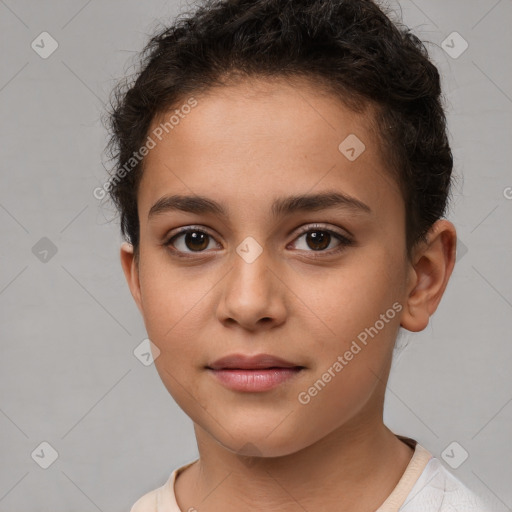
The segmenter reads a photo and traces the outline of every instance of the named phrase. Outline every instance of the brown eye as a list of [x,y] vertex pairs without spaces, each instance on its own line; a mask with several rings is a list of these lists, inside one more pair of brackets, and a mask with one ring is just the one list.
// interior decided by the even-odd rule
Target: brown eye
[[331,240],[331,236],[328,232],[315,230],[316,231],[309,231],[306,235],[306,242],[311,249],[316,250],[323,250],[328,247]]
[[[303,229],[301,234],[298,236],[293,244],[295,248],[305,252],[314,253],[321,253],[317,256],[326,255],[332,255],[343,250],[348,247],[354,244],[352,240],[340,233],[327,229],[319,229],[319,227],[314,226]],[[333,241],[337,241],[337,244],[329,248],[332,244]]]
[[177,252],[186,253],[190,254],[195,252],[197,253],[204,252],[209,247],[210,243],[213,239],[211,235],[201,230],[193,228],[189,228],[183,230],[169,239],[169,240],[164,244]]
[[193,231],[185,233],[184,244],[185,242],[186,247],[194,251],[199,251],[203,250],[207,248],[209,244],[209,235],[203,232]]

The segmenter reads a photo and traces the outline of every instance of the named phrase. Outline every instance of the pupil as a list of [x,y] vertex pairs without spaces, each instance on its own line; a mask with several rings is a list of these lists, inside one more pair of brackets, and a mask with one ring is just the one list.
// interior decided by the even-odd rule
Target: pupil
[[[208,236],[206,233],[196,232],[190,232],[185,234],[185,242],[188,248],[192,250],[199,250],[204,249],[208,246],[208,242],[207,238]],[[194,246],[194,243],[199,243],[199,246]],[[192,242],[192,244],[189,243]]]
[[[307,236],[307,241],[311,248],[317,250],[325,249],[329,245],[330,239],[330,234],[325,232],[319,231],[311,231]],[[311,240],[315,244],[320,244],[320,247],[312,247],[309,243]]]

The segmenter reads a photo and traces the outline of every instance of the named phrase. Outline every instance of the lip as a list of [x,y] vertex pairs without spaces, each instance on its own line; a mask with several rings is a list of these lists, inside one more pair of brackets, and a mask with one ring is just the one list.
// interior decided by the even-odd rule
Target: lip
[[220,381],[225,386],[230,389],[235,391],[252,392],[260,392],[269,391],[299,374],[305,369],[305,367],[270,354],[261,354],[250,356],[242,354],[232,354],[216,360],[205,368]]
[[304,367],[296,363],[268,354],[247,355],[243,354],[230,354],[215,361],[206,366],[207,369],[218,370],[234,369],[245,370],[255,370],[275,368],[304,368]]
[[276,387],[300,373],[304,370],[304,367],[281,367],[283,368],[261,369],[248,370],[246,369],[217,369],[219,370],[208,369],[223,385],[230,389],[235,391],[252,392],[261,392],[268,391]]

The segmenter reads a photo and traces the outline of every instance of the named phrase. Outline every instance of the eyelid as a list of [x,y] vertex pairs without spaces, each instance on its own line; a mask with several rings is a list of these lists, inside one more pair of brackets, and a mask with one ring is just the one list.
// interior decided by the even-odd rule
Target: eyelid
[[296,236],[299,236],[303,234],[316,229],[318,230],[325,231],[330,233],[334,233],[348,240],[351,240],[352,234],[345,230],[345,234],[330,226],[325,224],[317,223],[313,223],[311,224],[307,224],[299,228],[299,231]]
[[203,225],[187,225],[180,227],[176,228],[168,232],[164,237],[165,242],[163,243],[168,243],[170,240],[179,235],[191,231],[196,231],[203,232],[207,234],[213,238],[216,238],[212,233],[209,228]]

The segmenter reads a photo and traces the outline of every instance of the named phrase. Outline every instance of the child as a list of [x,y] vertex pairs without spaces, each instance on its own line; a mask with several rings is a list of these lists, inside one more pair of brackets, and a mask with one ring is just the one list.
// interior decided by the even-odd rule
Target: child
[[119,85],[111,113],[110,148],[117,164],[107,188],[122,217],[121,263],[130,289],[144,320],[159,375],[169,392],[193,422],[200,458],[174,470],[164,486],[146,493],[134,505],[131,512],[223,511],[331,511],[358,512],[435,511],[486,512],[484,504],[414,439],[394,434],[383,422],[383,402],[398,329],[422,331],[440,303],[455,263],[456,231],[445,218],[453,161],[448,141],[438,73],[420,40],[385,14],[372,0],[228,0],[207,2],[153,37],[145,50],[136,82]]

